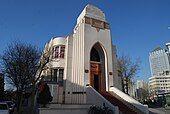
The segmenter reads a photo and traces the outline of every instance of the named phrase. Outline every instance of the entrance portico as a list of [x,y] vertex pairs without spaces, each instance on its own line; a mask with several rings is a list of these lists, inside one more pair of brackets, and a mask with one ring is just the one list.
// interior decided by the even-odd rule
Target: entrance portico
[[106,91],[106,85],[105,81],[106,83],[105,70],[105,57],[104,52],[100,44],[101,43],[96,43],[92,48],[90,54],[90,84],[95,90],[99,92],[104,91]]

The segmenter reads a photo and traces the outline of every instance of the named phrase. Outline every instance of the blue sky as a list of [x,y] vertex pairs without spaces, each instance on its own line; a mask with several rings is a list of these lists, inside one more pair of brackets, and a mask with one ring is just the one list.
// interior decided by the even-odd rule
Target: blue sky
[[2,54],[4,49],[9,43],[13,41],[18,40],[30,43],[36,45],[42,49],[45,43],[55,36],[66,36],[72,33],[74,27],[76,23],[76,19],[85,6],[89,3],[94,5],[98,7],[105,12],[107,20],[110,24],[113,42],[117,46],[118,56],[123,54],[128,55],[133,59],[140,57],[142,62],[140,71],[137,75],[137,79],[142,79],[147,80],[150,75],[150,71],[148,58],[149,52],[158,46],[164,47],[165,43],[170,41],[170,30],[168,30],[168,26],[170,26],[170,0],[0,0],[0,54]]

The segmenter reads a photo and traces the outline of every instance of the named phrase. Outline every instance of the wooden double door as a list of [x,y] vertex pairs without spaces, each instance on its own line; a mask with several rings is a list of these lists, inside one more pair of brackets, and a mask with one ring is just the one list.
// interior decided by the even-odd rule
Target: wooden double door
[[105,81],[104,76],[102,76],[101,64],[98,62],[91,62],[90,65],[90,84],[96,91],[100,92],[105,91],[105,82],[104,79]]

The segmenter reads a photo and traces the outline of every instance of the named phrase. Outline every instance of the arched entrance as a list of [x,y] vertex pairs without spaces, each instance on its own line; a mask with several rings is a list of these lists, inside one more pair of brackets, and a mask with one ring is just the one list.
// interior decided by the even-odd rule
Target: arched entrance
[[104,52],[100,44],[98,43],[96,43],[92,48],[90,54],[90,84],[95,90],[99,92],[104,91],[106,90],[105,73],[105,59]]

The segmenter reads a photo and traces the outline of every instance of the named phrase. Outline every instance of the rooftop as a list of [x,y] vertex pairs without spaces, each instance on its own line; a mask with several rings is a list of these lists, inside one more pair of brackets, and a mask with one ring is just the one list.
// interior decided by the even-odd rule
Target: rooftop
[[155,48],[152,52],[158,51],[164,49],[160,47],[156,47],[158,48]]
[[82,19],[82,18],[86,16],[92,18],[103,21],[106,21],[105,16],[105,15],[101,9],[97,8],[97,7],[90,4],[86,5],[85,7],[79,16],[77,20],[77,25]]
[[170,46],[170,42],[165,44],[167,45],[165,46]]

